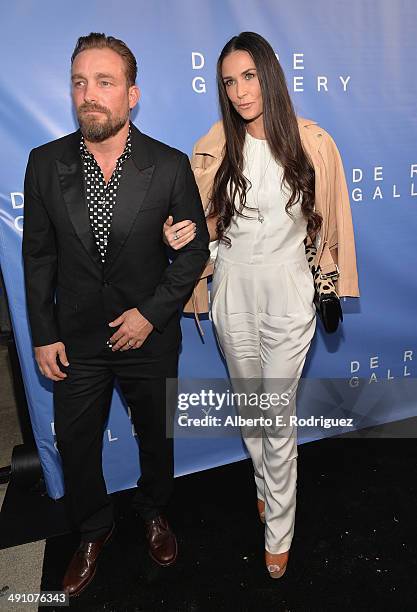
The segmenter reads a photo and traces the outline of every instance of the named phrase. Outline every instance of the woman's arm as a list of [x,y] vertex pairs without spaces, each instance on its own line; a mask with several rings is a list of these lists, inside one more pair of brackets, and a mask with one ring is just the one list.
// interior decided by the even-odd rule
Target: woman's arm
[[209,233],[210,237],[210,242],[218,239],[217,232],[217,227],[218,215],[214,216],[212,216],[206,217],[206,220]]

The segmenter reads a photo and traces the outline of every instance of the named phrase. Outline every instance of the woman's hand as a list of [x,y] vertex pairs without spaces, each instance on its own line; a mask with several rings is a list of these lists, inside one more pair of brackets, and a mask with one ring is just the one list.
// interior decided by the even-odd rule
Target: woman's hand
[[173,224],[173,217],[169,216],[163,227],[163,239],[166,244],[175,250],[178,250],[193,240],[196,234],[196,224],[190,220],[186,220]]

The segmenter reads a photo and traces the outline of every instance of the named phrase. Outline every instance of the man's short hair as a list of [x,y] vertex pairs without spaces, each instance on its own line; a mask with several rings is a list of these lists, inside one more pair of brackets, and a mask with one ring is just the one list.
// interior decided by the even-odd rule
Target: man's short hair
[[109,48],[121,56],[124,62],[125,67],[125,71],[128,87],[129,87],[135,84],[137,75],[137,63],[133,54],[126,44],[123,41],[112,36],[107,36],[103,33],[97,33],[93,32],[86,36],[81,36],[78,40],[71,58],[71,65],[72,65],[76,56],[83,51],[90,49],[96,49]]

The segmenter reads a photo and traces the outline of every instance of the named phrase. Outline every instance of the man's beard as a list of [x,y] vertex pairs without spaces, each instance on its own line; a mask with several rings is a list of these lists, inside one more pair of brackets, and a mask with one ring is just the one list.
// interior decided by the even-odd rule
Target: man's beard
[[[91,104],[92,105],[82,104],[78,109],[77,114],[81,132],[85,139],[90,142],[102,142],[118,133],[125,125],[129,118],[129,110],[124,117],[113,117],[111,113],[107,108]],[[105,114],[108,119],[104,122],[99,120],[93,115],[88,115],[83,111],[92,110],[101,112]]]

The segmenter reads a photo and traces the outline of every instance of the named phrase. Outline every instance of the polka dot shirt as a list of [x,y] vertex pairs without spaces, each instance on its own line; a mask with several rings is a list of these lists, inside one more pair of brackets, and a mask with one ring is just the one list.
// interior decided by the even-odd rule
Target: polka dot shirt
[[83,164],[84,176],[86,191],[86,197],[90,221],[96,242],[103,265],[105,260],[114,206],[115,206],[118,187],[120,182],[124,162],[131,156],[131,130],[129,126],[129,132],[124,150],[121,156],[118,158],[115,169],[107,184],[105,183],[104,176],[92,153],[87,149],[83,135],[81,136],[80,147],[80,151]]

